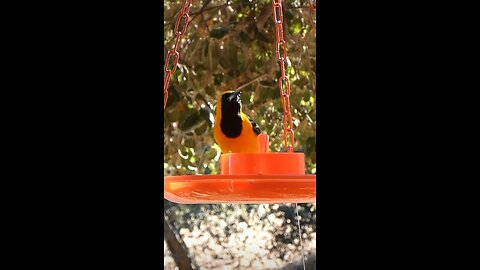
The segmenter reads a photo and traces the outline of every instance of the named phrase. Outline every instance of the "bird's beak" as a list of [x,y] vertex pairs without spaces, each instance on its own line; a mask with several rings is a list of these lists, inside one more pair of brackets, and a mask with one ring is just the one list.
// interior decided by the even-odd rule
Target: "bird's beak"
[[239,99],[241,92],[242,91],[238,90],[236,91],[230,92],[228,95],[227,101],[228,100],[230,102],[235,100],[235,101]]

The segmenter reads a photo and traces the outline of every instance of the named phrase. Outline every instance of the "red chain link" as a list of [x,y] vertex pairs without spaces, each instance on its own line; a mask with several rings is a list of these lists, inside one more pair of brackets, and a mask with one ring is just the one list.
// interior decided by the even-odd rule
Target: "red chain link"
[[272,0],[273,10],[273,18],[275,23],[276,33],[276,57],[280,64],[281,75],[278,81],[278,84],[282,101],[283,108],[284,114],[283,118],[284,132],[284,140],[285,146],[288,152],[294,152],[294,136],[292,116],[290,110],[290,102],[289,98],[290,94],[290,83],[289,79],[286,75],[285,68],[285,63],[287,59],[287,50],[286,43],[283,36],[283,19],[282,0]]
[[[167,103],[168,97],[168,93],[169,83],[172,75],[176,70],[179,59],[179,54],[177,50],[179,44],[182,36],[186,33],[188,24],[190,18],[188,14],[191,4],[192,0],[183,0],[182,8],[177,18],[175,26],[175,42],[173,48],[167,53],[164,70],[165,74],[164,83],[164,110]],[[180,31],[179,28],[180,24],[183,20],[183,27]],[[172,61],[171,57],[174,57],[173,63]],[[170,68],[171,61],[172,64]]]
[[[311,0],[307,0],[309,5],[310,14],[309,15],[309,19],[310,23],[315,30],[316,28],[316,19],[315,20],[314,22],[313,17],[314,12],[315,14],[316,15],[316,0]],[[313,1],[313,3],[311,2]],[[315,15],[315,19],[316,17]]]

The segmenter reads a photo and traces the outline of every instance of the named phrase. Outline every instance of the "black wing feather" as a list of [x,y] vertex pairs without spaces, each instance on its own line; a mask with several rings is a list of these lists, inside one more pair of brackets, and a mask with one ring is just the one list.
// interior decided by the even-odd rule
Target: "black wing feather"
[[249,116],[247,114],[247,116],[249,120],[252,125],[254,133],[255,132],[258,136],[261,132],[261,130],[257,123],[255,123],[253,119]]

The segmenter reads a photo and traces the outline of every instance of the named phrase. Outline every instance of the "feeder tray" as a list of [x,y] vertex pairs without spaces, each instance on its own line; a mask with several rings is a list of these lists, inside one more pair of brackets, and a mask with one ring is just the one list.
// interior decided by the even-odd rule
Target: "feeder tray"
[[268,134],[259,134],[258,139],[259,153],[232,153],[222,154],[220,160],[221,166],[220,175],[202,175],[168,176],[164,177],[164,197],[168,200],[176,203],[187,204],[238,203],[250,204],[269,203],[314,203],[316,199],[316,175],[305,175],[305,162],[303,153],[268,153]]

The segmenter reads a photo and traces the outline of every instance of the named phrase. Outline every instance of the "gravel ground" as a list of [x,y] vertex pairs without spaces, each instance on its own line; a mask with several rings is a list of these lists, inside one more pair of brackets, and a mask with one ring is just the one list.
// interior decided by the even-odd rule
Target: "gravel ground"
[[[222,219],[216,216],[209,216],[200,226],[195,228],[191,231],[184,228],[180,230],[180,234],[187,247],[189,248],[190,256],[200,269],[253,269],[257,270],[268,269],[277,269],[293,262],[301,259],[301,250],[299,240],[296,238],[293,244],[276,243],[274,233],[279,227],[284,225],[284,219],[271,214],[263,217],[260,209],[260,214],[251,216],[247,222],[237,222],[233,219]],[[310,240],[303,240],[306,255],[312,252],[316,249],[316,232],[303,230],[304,239],[309,233]],[[178,270],[164,240],[164,268],[168,270]],[[225,226],[234,226],[234,232],[227,236],[225,233]],[[283,258],[278,249],[273,248],[283,246]]]

